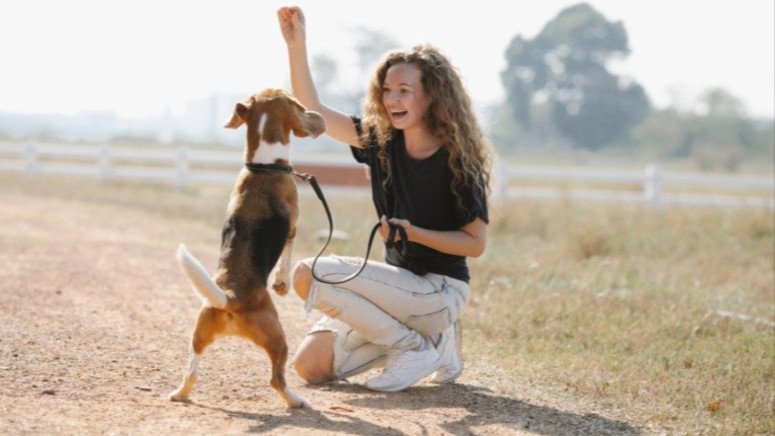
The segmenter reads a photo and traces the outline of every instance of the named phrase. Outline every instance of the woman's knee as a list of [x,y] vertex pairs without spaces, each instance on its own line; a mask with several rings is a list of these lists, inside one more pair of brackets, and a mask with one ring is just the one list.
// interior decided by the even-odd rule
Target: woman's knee
[[293,366],[300,378],[310,384],[323,384],[334,380],[333,374],[329,370],[327,371],[317,362],[306,360],[300,360],[298,359],[294,361]]
[[297,262],[292,273],[292,284],[295,291],[299,297],[306,301],[309,293],[312,282],[312,278],[311,269],[305,264],[301,262]]
[[298,349],[294,358],[293,366],[298,375],[309,384],[322,384],[335,380],[333,369],[333,350],[334,332],[320,332],[312,335],[307,336]]

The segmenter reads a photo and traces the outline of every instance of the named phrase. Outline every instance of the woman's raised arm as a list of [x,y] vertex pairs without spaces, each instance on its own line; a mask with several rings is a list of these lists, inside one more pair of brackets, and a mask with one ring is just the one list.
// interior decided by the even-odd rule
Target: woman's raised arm
[[356,132],[354,124],[348,115],[326,106],[320,102],[312,77],[309,66],[306,43],[305,19],[300,7],[281,7],[277,13],[281,30],[287,46],[290,65],[291,84],[294,94],[307,109],[320,113],[326,121],[326,134],[341,142],[359,147],[362,146]]

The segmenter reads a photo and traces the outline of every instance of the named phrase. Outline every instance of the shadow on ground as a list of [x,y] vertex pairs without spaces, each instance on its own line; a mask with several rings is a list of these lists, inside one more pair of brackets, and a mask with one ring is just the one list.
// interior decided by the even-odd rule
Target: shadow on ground
[[[436,387],[415,387],[399,393],[376,394],[359,385],[337,385],[330,390],[356,393],[353,399],[344,402],[354,410],[348,413],[342,413],[332,410],[298,409],[285,416],[237,411],[197,404],[196,406],[223,412],[232,417],[253,421],[245,431],[259,433],[281,429],[288,430],[293,428],[362,435],[399,435],[407,432],[385,424],[391,419],[379,419],[380,424],[358,417],[357,409],[370,409],[369,417],[380,417],[380,411],[405,411],[420,412],[424,409],[442,410],[447,408],[458,410],[447,415],[436,414],[426,422],[401,422],[403,428],[412,427],[411,433],[434,433],[427,427],[438,428],[448,433],[461,435],[474,433],[477,427],[493,425],[500,427],[537,434],[547,435],[596,434],[635,435],[640,433],[638,429],[625,422],[608,419],[594,414],[581,415],[494,394],[480,386],[456,384]],[[375,395],[364,397],[367,392]]]

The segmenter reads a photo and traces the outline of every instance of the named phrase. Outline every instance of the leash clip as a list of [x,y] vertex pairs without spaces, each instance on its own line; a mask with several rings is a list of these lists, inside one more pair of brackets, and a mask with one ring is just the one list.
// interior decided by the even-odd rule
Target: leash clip
[[314,176],[310,174],[306,173],[302,173],[294,172],[294,175],[298,177],[304,181],[305,182],[310,183],[314,178]]
[[[310,184],[319,199],[320,199],[327,211],[326,214],[331,215],[327,208],[328,207],[323,194],[322,190],[319,185],[314,175],[306,173],[300,173],[294,172],[294,175],[300,178],[304,181]],[[329,221],[333,221],[332,220],[329,215]],[[333,231],[333,228],[330,230]]]

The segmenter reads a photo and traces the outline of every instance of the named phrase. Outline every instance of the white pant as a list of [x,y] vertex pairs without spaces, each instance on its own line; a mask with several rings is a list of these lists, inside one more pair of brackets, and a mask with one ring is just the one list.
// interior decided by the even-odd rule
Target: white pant
[[[363,272],[351,281],[336,285],[331,285],[314,280],[306,304],[306,311],[316,308],[327,315],[313,326],[308,335],[327,330],[335,333],[334,352],[334,375],[339,378],[351,376],[382,363],[386,348],[411,349],[420,345],[422,335],[428,337],[442,332],[458,319],[469,297],[470,289],[466,282],[446,276],[430,273],[420,276],[405,269],[370,260]],[[319,258],[314,272],[320,278],[335,281],[354,273],[361,265],[362,259],[333,256]],[[301,261],[311,268],[313,259],[309,258]]]

